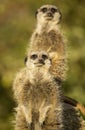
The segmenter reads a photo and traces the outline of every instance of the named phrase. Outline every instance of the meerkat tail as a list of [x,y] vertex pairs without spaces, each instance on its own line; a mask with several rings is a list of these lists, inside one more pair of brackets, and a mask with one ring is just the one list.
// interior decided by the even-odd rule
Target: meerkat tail
[[85,107],[77,101],[75,99],[65,96],[64,95],[63,100],[64,102],[69,104],[79,109],[84,116],[85,114]]

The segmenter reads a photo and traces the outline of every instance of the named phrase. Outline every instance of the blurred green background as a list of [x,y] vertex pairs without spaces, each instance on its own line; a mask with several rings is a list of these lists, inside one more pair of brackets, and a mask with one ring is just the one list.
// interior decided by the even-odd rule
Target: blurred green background
[[68,40],[68,61],[69,69],[67,79],[64,84],[63,87],[65,91],[65,94],[69,96],[74,98],[85,105],[85,1],[83,0],[36,0],[38,1],[30,0],[0,0],[0,130],[11,130],[13,129],[12,122],[14,118],[14,109],[12,109],[16,106],[14,100],[13,102],[13,97],[12,86],[13,80],[18,70],[19,71],[24,65],[24,59],[26,51],[27,46],[32,33],[35,27],[35,22],[36,24],[35,17],[35,13],[36,9],[45,4],[53,4],[59,7],[62,13],[63,18],[62,21],[61,26]]

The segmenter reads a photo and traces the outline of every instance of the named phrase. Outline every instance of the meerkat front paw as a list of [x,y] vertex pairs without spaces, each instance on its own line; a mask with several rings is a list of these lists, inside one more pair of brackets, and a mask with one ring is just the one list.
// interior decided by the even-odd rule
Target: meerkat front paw
[[47,115],[47,113],[50,109],[52,106],[50,105],[48,106],[47,106],[43,108],[42,107],[39,111],[40,115],[39,113],[39,122],[41,126],[42,126],[44,122]]
[[42,126],[44,122],[47,115],[47,113],[50,109],[52,106],[52,105],[45,106],[45,99],[41,105],[41,106],[39,110],[39,122],[41,126]]
[[31,127],[32,123],[32,115],[29,111],[26,116],[26,120],[29,127]]
[[32,112],[31,108],[27,109],[29,108],[23,105],[21,107],[25,116],[27,124],[28,124],[28,127],[30,127],[32,123]]

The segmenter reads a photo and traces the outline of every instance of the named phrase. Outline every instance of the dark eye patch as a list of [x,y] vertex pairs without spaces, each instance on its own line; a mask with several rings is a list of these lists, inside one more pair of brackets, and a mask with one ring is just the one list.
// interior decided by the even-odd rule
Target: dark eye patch
[[58,9],[54,8],[51,8],[51,12],[53,13],[58,12]]
[[42,57],[44,60],[48,59],[48,56],[44,54],[43,53]]
[[31,57],[29,58],[34,60],[38,58],[37,54],[33,54],[30,56]]
[[40,10],[44,13],[47,12],[47,8],[45,7]]

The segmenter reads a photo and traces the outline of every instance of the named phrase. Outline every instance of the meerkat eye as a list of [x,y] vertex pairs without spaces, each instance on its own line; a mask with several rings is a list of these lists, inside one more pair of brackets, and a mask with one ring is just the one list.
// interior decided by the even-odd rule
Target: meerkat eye
[[37,57],[37,54],[34,54],[29,57],[34,60],[37,59],[38,55]]
[[43,53],[42,57],[44,60],[48,59],[48,56],[44,54]]
[[47,12],[47,8],[43,7],[45,8],[43,8],[40,10],[44,13]]
[[54,13],[58,11],[56,8],[51,8],[51,12]]

